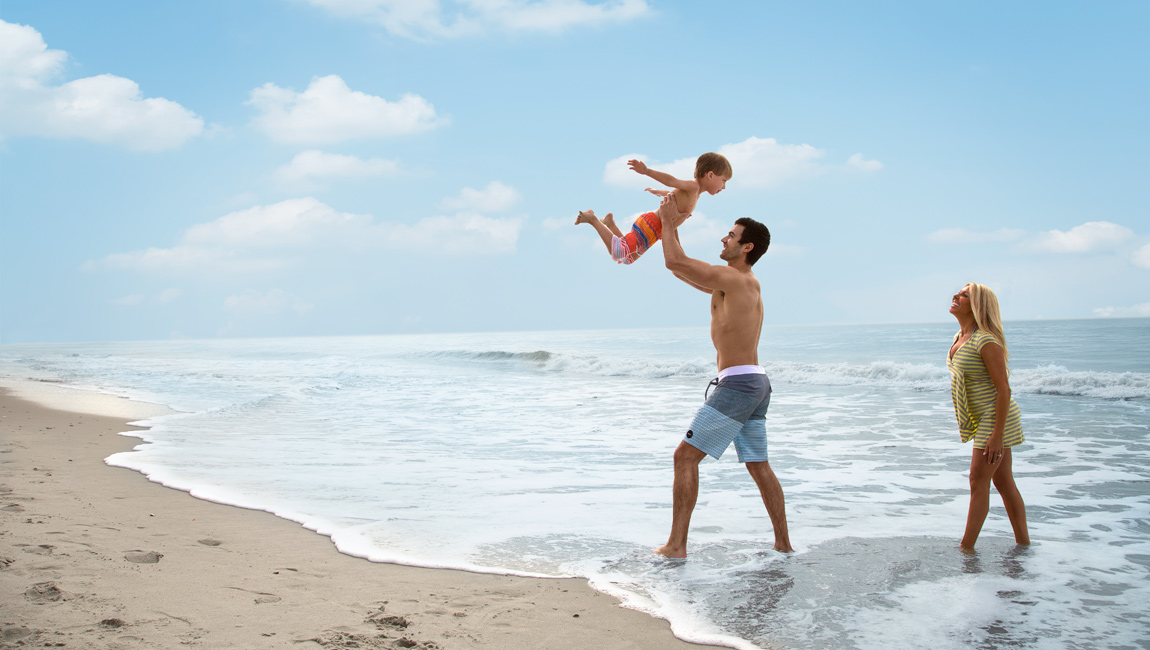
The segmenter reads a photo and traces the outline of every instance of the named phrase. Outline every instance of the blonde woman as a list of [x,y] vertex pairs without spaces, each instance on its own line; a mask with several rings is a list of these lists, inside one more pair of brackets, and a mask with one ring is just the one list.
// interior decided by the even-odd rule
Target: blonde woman
[[965,531],[960,547],[965,552],[972,552],[989,509],[989,494],[991,482],[1002,497],[1018,545],[1030,545],[1024,503],[1013,478],[1011,448],[1024,442],[1019,408],[1011,396],[1008,378],[1007,363],[1009,355],[1004,336],[998,301],[993,291],[984,285],[968,284],[953,296],[950,312],[961,325],[948,354],[948,365],[951,375],[951,391],[962,442],[974,441],[969,478],[971,497]]

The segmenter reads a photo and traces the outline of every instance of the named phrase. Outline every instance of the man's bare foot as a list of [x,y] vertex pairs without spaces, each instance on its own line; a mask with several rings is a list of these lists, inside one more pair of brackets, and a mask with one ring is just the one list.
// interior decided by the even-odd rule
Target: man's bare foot
[[789,543],[782,545],[776,542],[774,549],[779,552],[786,553],[790,553],[794,552],[794,550]]
[[686,559],[687,555],[685,548],[673,548],[670,544],[666,544],[655,549],[653,549],[653,553],[658,554],[670,559]]
[[972,556],[977,554],[973,546],[967,546],[960,544],[959,548],[960,552],[965,555]]
[[592,209],[579,212],[575,221],[576,225],[584,223],[591,223],[598,220]]

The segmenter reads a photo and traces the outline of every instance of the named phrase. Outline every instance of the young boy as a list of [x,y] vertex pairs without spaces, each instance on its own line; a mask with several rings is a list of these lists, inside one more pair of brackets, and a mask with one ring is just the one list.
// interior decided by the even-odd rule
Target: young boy
[[[731,165],[725,157],[716,153],[705,153],[697,159],[694,180],[681,180],[663,172],[650,169],[640,160],[628,160],[628,166],[636,172],[647,176],[672,189],[666,190],[646,188],[650,192],[661,197],[673,192],[679,209],[678,226],[691,215],[702,192],[714,195],[722,191],[732,175]],[[644,213],[636,220],[630,232],[624,235],[614,223],[613,214],[609,213],[601,220],[590,210],[579,212],[575,224],[589,223],[596,229],[612,257],[618,263],[631,264],[661,237],[662,224],[655,212]]]

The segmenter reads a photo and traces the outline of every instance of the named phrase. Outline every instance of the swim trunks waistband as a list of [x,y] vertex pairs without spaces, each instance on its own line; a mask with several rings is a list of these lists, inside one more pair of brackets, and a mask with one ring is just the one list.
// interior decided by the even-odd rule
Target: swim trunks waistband
[[732,366],[721,370],[718,375],[719,381],[729,376],[752,374],[766,374],[764,367],[757,365],[741,365],[739,366]]

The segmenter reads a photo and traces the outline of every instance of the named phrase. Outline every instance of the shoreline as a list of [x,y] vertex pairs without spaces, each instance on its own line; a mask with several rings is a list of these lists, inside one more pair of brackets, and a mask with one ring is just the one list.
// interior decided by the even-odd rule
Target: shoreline
[[673,636],[668,622],[621,606],[617,599],[594,590],[584,578],[531,578],[371,562],[340,553],[328,538],[266,512],[212,503],[152,482],[138,472],[106,465],[103,459],[143,443],[120,433],[146,429],[128,423],[171,412],[164,407],[78,390],[5,378],[0,388],[0,586],[0,648],[39,646],[102,648],[345,648],[416,648],[441,650],[500,648],[679,650],[714,647],[689,643]]

